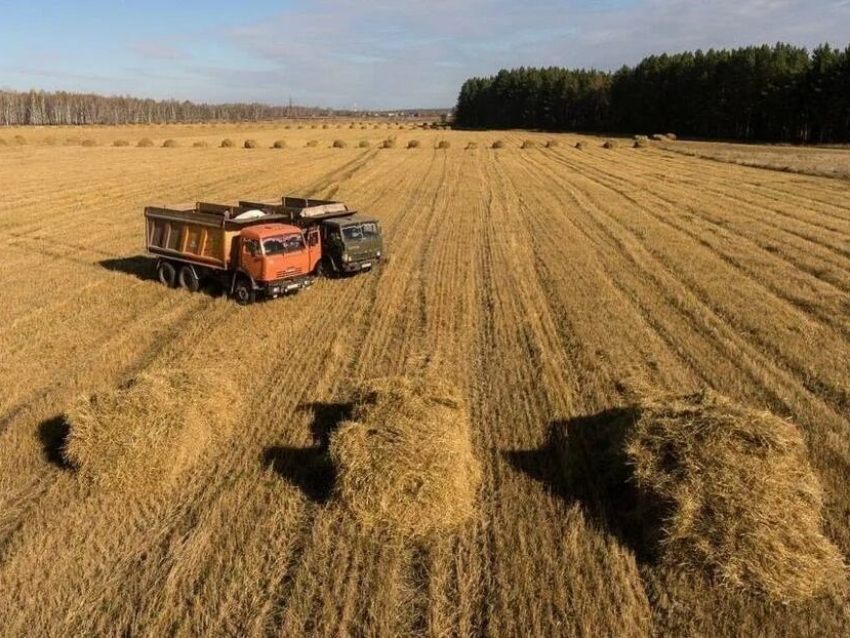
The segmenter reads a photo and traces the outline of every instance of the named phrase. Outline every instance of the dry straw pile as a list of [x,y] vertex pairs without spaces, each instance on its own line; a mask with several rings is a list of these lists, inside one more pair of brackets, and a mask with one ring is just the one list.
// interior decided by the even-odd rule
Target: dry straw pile
[[136,487],[168,484],[198,461],[211,446],[231,429],[235,415],[239,414],[238,395],[226,380],[205,372],[187,373],[171,370],[158,373],[144,373],[122,387],[79,398],[66,415],[70,428],[64,453],[68,461],[76,467],[82,476],[94,482],[109,485],[130,484]]
[[421,538],[455,530],[474,514],[475,496],[481,481],[480,465],[474,456],[470,439],[468,412],[463,402],[451,388],[441,383],[403,378],[389,378],[371,381],[355,394],[355,407],[350,421],[344,422],[331,438],[330,455],[337,472],[336,498],[367,528],[384,528],[409,538]]
[[709,392],[682,397],[661,397],[645,400],[626,446],[639,488],[669,506],[663,521],[662,557],[671,564],[705,571],[724,584],[747,588],[781,601],[803,600],[828,591],[845,579],[845,569],[840,552],[821,532],[822,488],[807,459],[805,446],[799,430],[791,423],[765,412],[743,408],[716,394]]

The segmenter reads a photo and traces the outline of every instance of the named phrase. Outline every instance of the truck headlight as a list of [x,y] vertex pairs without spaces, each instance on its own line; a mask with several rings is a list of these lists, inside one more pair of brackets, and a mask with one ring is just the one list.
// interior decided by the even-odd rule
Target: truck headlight
[[351,261],[351,259],[350,255],[346,254],[342,257],[343,262],[347,263]]
[[379,249],[376,254],[376,255],[379,259],[382,255],[381,251]]

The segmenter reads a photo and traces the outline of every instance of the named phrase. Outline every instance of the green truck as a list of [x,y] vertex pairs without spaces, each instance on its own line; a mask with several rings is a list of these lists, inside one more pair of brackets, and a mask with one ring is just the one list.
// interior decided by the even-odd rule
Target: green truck
[[349,209],[343,202],[285,196],[279,200],[258,202],[240,201],[238,206],[258,210],[283,219],[306,232],[317,229],[321,238],[322,258],[316,268],[316,274],[334,275],[353,274],[370,270],[385,260],[380,222],[374,218]]

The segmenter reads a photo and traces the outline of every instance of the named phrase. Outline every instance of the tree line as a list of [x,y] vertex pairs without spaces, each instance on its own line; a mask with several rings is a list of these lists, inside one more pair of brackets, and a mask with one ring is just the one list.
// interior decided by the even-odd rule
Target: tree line
[[306,117],[331,114],[328,110],[315,107],[291,106],[271,106],[257,103],[199,104],[188,101],[146,99],[123,96],[109,97],[93,94],[35,91],[21,92],[0,90],[0,125],[51,125],[144,124],[188,123],[220,120],[229,121],[252,121],[294,117]]
[[756,46],[727,50],[712,50],[650,56],[633,67],[625,66],[613,73],[552,67],[503,70],[491,77],[468,79],[462,86],[454,115],[458,126],[474,128],[536,128],[585,132],[656,133],[672,132],[689,137],[754,141],[806,143],[850,143],[850,45],[842,51],[824,44],[811,51],[780,42],[774,46]]

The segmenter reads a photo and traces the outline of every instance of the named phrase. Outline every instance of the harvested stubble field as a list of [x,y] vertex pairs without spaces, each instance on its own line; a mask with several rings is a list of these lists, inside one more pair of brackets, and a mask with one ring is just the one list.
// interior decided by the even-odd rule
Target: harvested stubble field
[[696,157],[746,166],[765,168],[787,172],[850,179],[850,150],[846,147],[810,147],[783,145],[734,144],[730,143],[681,141],[675,142],[664,141],[662,144],[666,150]]
[[[653,148],[602,150],[602,140],[560,136],[561,145],[545,148],[551,135],[375,129],[302,130],[269,124],[260,126],[130,127],[49,131],[52,136],[96,139],[97,147],[38,144],[49,133],[22,131],[33,143],[0,147],[0,236],[4,249],[0,319],[0,611],[3,636],[64,635],[429,635],[438,636],[849,635],[850,598],[846,582],[812,599],[787,603],[719,582],[707,570],[662,559],[651,542],[663,524],[650,515],[622,517],[635,483],[607,484],[605,476],[630,472],[627,461],[595,451],[617,447],[624,434],[612,431],[636,386],[679,395],[706,387],[751,408],[767,409],[799,426],[814,476],[823,486],[823,522],[807,510],[806,526],[823,529],[827,555],[847,558],[850,551],[850,215],[846,182],[710,162]],[[381,219],[391,263],[357,279],[322,280],[296,297],[243,307],[215,295],[169,290],[154,282],[151,263],[142,255],[142,208],[147,204],[270,197],[284,193],[339,198]],[[360,414],[350,400],[366,379],[438,377],[459,399],[482,483],[470,518],[457,529],[415,540],[363,525],[340,503],[327,450],[337,426]],[[108,458],[82,469],[113,414],[117,432]],[[807,482],[807,502],[819,507],[821,494]],[[423,143],[416,153],[405,149],[414,137]],[[165,139],[179,140],[175,149],[160,148]],[[392,134],[395,148],[378,148]],[[348,148],[329,148],[338,137]]]

